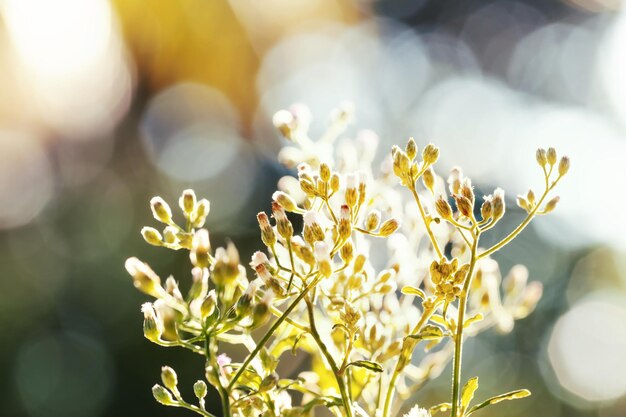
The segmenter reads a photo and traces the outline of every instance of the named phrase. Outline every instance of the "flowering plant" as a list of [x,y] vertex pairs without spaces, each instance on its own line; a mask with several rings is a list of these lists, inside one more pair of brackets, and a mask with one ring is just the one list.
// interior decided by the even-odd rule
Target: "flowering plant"
[[[535,216],[553,211],[559,199],[547,197],[569,168],[568,157],[558,159],[554,148],[537,150],[536,158],[545,180],[543,191],[537,195],[531,190],[516,201],[528,214],[521,223],[502,240],[490,247],[479,246],[479,239],[498,223],[505,213],[505,198],[501,188],[484,197],[479,207],[470,179],[454,167],[445,183],[434,171],[440,149],[428,143],[419,154],[414,138],[409,139],[404,149],[394,146],[375,176],[372,166],[377,146],[376,135],[367,131],[333,146],[351,119],[352,109],[346,105],[335,112],[327,132],[316,142],[308,137],[310,114],[302,105],[276,113],[273,123],[291,143],[280,151],[279,158],[284,165],[297,169],[297,177],[283,177],[272,201],[273,224],[265,212],[257,214],[264,250],[253,254],[250,264],[252,274],[241,264],[238,251],[232,243],[213,250],[205,224],[210,205],[206,199],[197,200],[193,190],[185,190],[179,200],[184,222],[177,224],[167,203],[157,196],[150,201],[154,217],[166,226],[162,233],[150,226],[142,229],[143,238],[152,245],[189,251],[192,277],[189,292],[184,297],[175,278],[168,277],[163,286],[158,275],[145,263],[133,257],[125,264],[137,288],[157,300],[143,305],[145,338],[161,346],[184,348],[205,358],[205,379],[194,383],[195,405],[181,397],[176,373],[169,367],[162,367],[162,385],[153,386],[154,398],[163,405],[186,408],[204,416],[213,416],[206,408],[207,382],[219,392],[223,416],[299,416],[312,414],[315,407],[326,407],[338,416],[390,416],[402,411],[405,401],[430,380],[439,376],[448,362],[453,361],[451,401],[424,408],[414,406],[406,416],[423,417],[449,410],[451,417],[465,417],[497,402],[529,396],[530,391],[523,389],[499,395],[472,405],[479,378],[462,381],[461,367],[464,340],[492,327],[508,333],[516,321],[531,313],[543,292],[540,282],[527,282],[529,272],[522,266],[514,266],[503,280],[493,254],[517,236]],[[279,376],[276,369],[281,359],[301,350],[311,355],[311,368],[298,374]],[[248,352],[240,358],[230,358],[223,352],[228,344],[242,344]],[[419,363],[412,363],[413,352],[418,346],[428,352]],[[302,219],[303,230],[294,229],[298,216]]]

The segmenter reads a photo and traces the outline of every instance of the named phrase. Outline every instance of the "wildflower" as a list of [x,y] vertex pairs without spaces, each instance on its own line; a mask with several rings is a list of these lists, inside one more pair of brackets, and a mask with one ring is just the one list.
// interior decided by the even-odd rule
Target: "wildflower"
[[409,412],[404,415],[404,417],[429,417],[431,416],[429,411],[416,405]]

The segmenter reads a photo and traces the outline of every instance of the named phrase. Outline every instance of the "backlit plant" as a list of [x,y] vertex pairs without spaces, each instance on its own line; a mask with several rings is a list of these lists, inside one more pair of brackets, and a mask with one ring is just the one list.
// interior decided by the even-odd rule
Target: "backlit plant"
[[[243,266],[234,243],[214,249],[204,225],[210,206],[206,199],[197,200],[193,190],[185,190],[179,200],[182,221],[177,224],[167,203],[157,196],[150,201],[154,217],[166,226],[162,232],[146,226],[141,234],[151,245],[188,251],[192,269],[186,297],[172,276],[163,281],[146,263],[131,257],[125,264],[137,288],[157,300],[143,304],[145,338],[159,345],[184,348],[205,358],[205,379],[194,383],[195,400],[182,399],[176,374],[170,367],[162,367],[162,384],[152,387],[155,399],[165,405],[185,408],[204,416],[212,416],[205,406],[207,383],[218,391],[223,416],[312,416],[316,407],[326,407],[338,416],[393,416],[412,406],[403,404],[428,381],[439,376],[451,360],[453,365],[449,403],[413,406],[406,416],[421,417],[447,412],[453,417],[466,417],[493,403],[529,396],[529,390],[522,389],[473,403],[479,378],[462,379],[461,367],[464,340],[494,326],[502,332],[511,332],[515,321],[530,314],[543,293],[539,282],[527,282],[528,272],[523,266],[514,266],[502,280],[497,262],[489,257],[516,237],[534,217],[553,211],[559,199],[548,195],[569,169],[569,158],[558,158],[554,148],[537,150],[536,159],[544,175],[543,191],[519,196],[516,203],[528,213],[522,222],[502,240],[488,248],[480,246],[480,238],[499,223],[505,212],[504,192],[500,189],[478,201],[470,180],[459,168],[452,169],[446,183],[434,172],[440,149],[429,143],[419,152],[415,140],[409,139],[404,149],[394,146],[378,170],[372,167],[378,138],[369,130],[333,146],[352,117],[349,105],[335,111],[327,131],[317,142],[308,138],[309,113],[303,105],[276,113],[273,123],[291,143],[280,151],[279,160],[288,167],[297,169],[297,177],[283,177],[273,198],[271,216],[261,211],[257,216],[264,248],[253,255],[249,267]],[[294,375],[277,375],[277,365],[300,349],[311,355],[311,368]],[[244,345],[247,353],[241,357],[229,358],[230,345]],[[411,360],[417,347],[427,352],[418,364]]]

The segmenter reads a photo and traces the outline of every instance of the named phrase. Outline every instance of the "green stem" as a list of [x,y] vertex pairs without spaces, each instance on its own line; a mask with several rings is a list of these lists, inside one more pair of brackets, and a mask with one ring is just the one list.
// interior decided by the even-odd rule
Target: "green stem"
[[443,255],[441,251],[433,233],[430,227],[430,221],[426,218],[426,214],[423,207],[414,185],[414,183],[410,188],[418,207],[426,229],[433,247],[438,256],[439,259],[443,258]]
[[218,383],[216,388],[217,388],[221,401],[222,409],[222,417],[231,417],[229,389],[224,388],[221,382],[220,373],[220,368],[217,362],[216,357],[217,346],[213,343],[212,344],[208,332],[205,335],[205,351],[207,366],[208,367],[212,368]]
[[268,331],[259,342],[256,347],[247,357],[237,372],[231,380],[228,386],[228,390],[231,390],[236,382],[242,375],[246,368],[261,350],[280,325],[285,321],[287,317],[295,308],[298,304],[315,285],[321,280],[322,276],[320,275],[313,279],[309,285],[305,287],[303,291],[298,296],[287,308],[279,318],[274,323]]
[[307,297],[306,301],[311,331],[310,333],[320,349],[322,354],[328,363],[335,377],[342,399],[347,417],[352,417],[352,405],[343,379],[339,372],[339,368],[321,338],[316,328],[315,322],[313,305]]
[[[410,359],[417,342],[415,339],[405,338],[403,344],[400,356],[388,385],[386,393],[383,411],[383,417],[388,417],[390,412],[391,404],[395,388],[396,381],[402,371]],[[411,334],[417,334],[429,319],[436,309],[438,302],[434,302],[432,306],[424,309],[423,313],[419,321],[413,329]]]
[[546,176],[546,186],[545,190],[543,194],[533,209],[526,217],[512,232],[499,242],[480,254],[478,255],[478,259],[485,257],[495,252],[500,249],[514,239],[518,234],[522,232],[525,228],[535,216],[541,205],[549,193],[554,187],[557,183],[561,177],[557,178],[552,184],[553,185],[548,185],[548,180]]
[[453,371],[452,392],[452,398],[451,417],[457,417],[459,403],[459,399],[461,376],[462,346],[463,342],[463,327],[468,295],[477,259],[477,251],[480,232],[476,232],[475,238],[471,248],[470,267],[459,298],[459,308],[457,320],[457,327],[455,337],[455,345]]

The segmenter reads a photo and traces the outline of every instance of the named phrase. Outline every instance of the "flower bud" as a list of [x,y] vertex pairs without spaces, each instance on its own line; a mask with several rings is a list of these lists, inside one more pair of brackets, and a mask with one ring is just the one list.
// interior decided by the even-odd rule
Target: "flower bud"
[[320,166],[320,171],[319,169],[321,181],[327,182],[330,180],[331,176],[331,171],[329,167],[326,163],[322,163]]
[[144,318],[143,327],[144,337],[149,340],[153,342],[159,342],[163,332],[163,323],[158,317],[151,303],[144,303],[141,308],[142,313],[144,314]]
[[160,197],[153,197],[150,202],[153,215],[155,219],[163,223],[168,224],[172,224],[172,215],[171,210],[168,204]]
[[163,387],[157,384],[153,386],[152,391],[154,397],[156,401],[164,405],[173,405],[177,403],[172,397],[169,391],[168,391]]
[[202,268],[207,268],[210,262],[210,257],[209,253],[211,248],[210,245],[209,232],[205,229],[201,229],[196,231],[193,237],[192,242],[192,247],[190,253],[190,259],[193,265]]
[[518,195],[516,199],[517,205],[521,208],[528,212],[531,210],[531,207],[529,203],[524,196],[520,195]]
[[343,241],[349,238],[351,234],[350,208],[345,204],[341,206],[339,222],[338,227],[338,232],[339,236]]
[[316,241],[324,240],[325,236],[324,232],[321,227],[318,221],[317,214],[315,211],[308,211],[304,214],[303,218],[305,225],[305,240],[310,244]]
[[451,194],[459,194],[460,192],[462,177],[462,170],[458,167],[456,167],[451,170],[447,181],[449,185],[449,189]]
[[430,143],[423,149],[422,154],[422,158],[424,162],[428,165],[431,165],[437,162],[439,155],[439,149],[435,146]]
[[379,230],[379,236],[384,237],[390,236],[392,234],[398,229],[400,225],[397,219],[391,218],[393,219],[389,219],[382,224]]
[[468,199],[472,206],[474,205],[475,195],[474,197],[473,187],[472,187],[470,178],[465,177],[462,183],[462,185],[460,191],[461,195]]
[[436,201],[435,204],[435,208],[437,212],[443,219],[448,219],[446,220],[452,219],[452,209],[450,205],[447,200],[442,197],[444,196],[440,196]]
[[351,173],[351,174],[346,175],[346,185],[345,198],[346,204],[350,207],[355,207],[357,200],[357,179],[356,175]]
[[276,242],[276,236],[273,229],[269,223],[269,219],[266,213],[262,212],[257,214],[257,219],[261,230],[261,234],[262,240],[265,245],[270,248],[274,246]]
[[203,301],[200,307],[200,311],[201,317],[203,321],[213,313],[217,304],[217,298],[215,290],[211,290],[207,295]]
[[194,383],[193,388],[195,396],[200,400],[202,400],[206,397],[207,393],[207,386],[205,382],[201,380],[199,380]]
[[176,373],[171,367],[167,366],[163,366],[161,369],[161,379],[164,386],[175,394],[178,392],[177,385],[178,382]]
[[185,189],[179,199],[179,205],[181,209],[185,214],[188,218],[192,214],[195,208],[196,204],[196,197],[195,192],[191,189]]
[[530,190],[527,193],[526,198],[530,206],[534,206],[536,201],[536,198],[534,193],[532,189],[528,189]]
[[557,159],[557,155],[556,151],[553,147],[549,147],[547,151],[547,161],[550,165],[554,165],[556,163]]
[[505,210],[504,191],[498,187],[494,192],[494,196],[492,201],[493,209],[493,215],[494,221],[499,220],[504,214]]
[[296,202],[287,194],[281,191],[277,191],[272,195],[272,199],[278,203],[285,210],[289,212],[298,212],[301,210],[297,206]]
[[126,260],[125,267],[126,269],[133,279],[134,286],[141,291],[157,298],[163,294],[163,290],[160,283],[160,279],[156,273],[145,263],[134,257],[132,257]]
[[162,246],[163,242],[163,239],[159,231],[154,228],[150,227],[142,227],[141,233],[145,241],[151,245],[156,246]]
[[410,160],[413,160],[417,154],[417,146],[415,141],[413,137],[410,137],[408,141],[406,146],[405,151],[407,155]]
[[204,226],[207,217],[210,211],[210,203],[207,199],[202,199],[195,204],[195,209],[191,217],[192,223],[194,228],[199,228]]
[[178,242],[178,231],[175,227],[171,226],[167,226],[164,230],[163,237],[163,241],[168,244],[174,244]]
[[273,216],[276,221],[276,225],[278,233],[286,240],[290,239],[293,234],[293,227],[291,223],[288,219],[284,210],[277,202],[272,202],[272,210]]
[[551,212],[556,208],[558,201],[559,203],[560,197],[558,196],[556,196],[547,202],[543,210],[543,214],[546,214]]
[[314,255],[318,263],[319,271],[323,276],[328,277],[332,274],[332,262],[330,256],[330,247],[324,242],[320,241],[314,243]]
[[422,181],[425,187],[431,191],[432,192],[434,192],[435,179],[434,174],[432,168],[428,167],[424,172],[422,176]]
[[217,248],[215,255],[215,259],[212,271],[212,280],[217,285],[228,285],[235,281],[239,274],[239,254],[236,248],[232,242],[229,242],[226,249],[222,248]]
[[545,167],[547,163],[547,154],[546,150],[542,148],[538,148],[536,152],[536,159],[538,163],[541,167]]
[[452,195],[455,200],[457,208],[462,216],[468,217],[468,218],[472,216],[473,210],[473,206],[469,199],[462,195]]
[[570,166],[570,161],[569,157],[565,156],[564,156],[559,160],[558,171],[560,176],[564,176],[569,170]]
[[294,117],[292,113],[286,110],[280,110],[275,113],[272,119],[274,125],[285,138],[291,140],[295,140],[293,135],[296,129],[296,122]]
[[353,272],[356,273],[362,271],[366,261],[366,257],[362,254],[359,254],[356,258],[354,262],[353,268]]
[[333,193],[335,193],[340,190],[341,182],[340,177],[337,173],[333,173],[330,178],[330,188]]
[[253,307],[252,312],[252,321],[251,328],[256,328],[262,325],[269,318],[270,314],[270,305],[274,295],[273,291],[271,289],[266,291],[263,297],[260,302]]
[[486,220],[492,217],[493,213],[493,206],[491,200],[491,198],[486,198],[481,206],[481,214],[482,220]]
[[341,247],[340,252],[340,256],[346,265],[347,264],[353,259],[354,255],[354,248],[352,243],[349,240]]
[[375,229],[379,226],[381,218],[381,216],[380,211],[374,209],[374,210],[370,211],[365,220],[365,228],[367,231],[371,231]]

